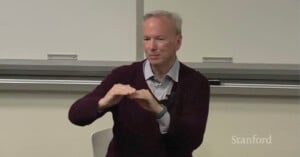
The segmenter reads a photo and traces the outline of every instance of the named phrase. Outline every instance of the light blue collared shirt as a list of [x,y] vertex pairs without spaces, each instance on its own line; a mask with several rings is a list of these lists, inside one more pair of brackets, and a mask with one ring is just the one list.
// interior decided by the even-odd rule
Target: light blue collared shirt
[[149,61],[147,59],[144,63],[144,75],[147,83],[151,91],[156,97],[159,100],[167,99],[167,95],[170,94],[173,86],[174,82],[178,82],[180,64],[177,58],[176,60],[172,67],[160,82],[154,75]]
[[[145,80],[147,83],[151,91],[158,100],[162,100],[167,99],[167,94],[168,96],[171,92],[174,82],[178,82],[180,64],[177,58],[176,60],[172,67],[171,68],[163,78],[160,82],[154,75],[149,61],[147,59],[144,63],[144,72]],[[169,112],[166,112],[160,119],[156,119],[159,124],[159,126],[161,134],[163,134],[167,133],[170,123],[170,117],[171,119]]]

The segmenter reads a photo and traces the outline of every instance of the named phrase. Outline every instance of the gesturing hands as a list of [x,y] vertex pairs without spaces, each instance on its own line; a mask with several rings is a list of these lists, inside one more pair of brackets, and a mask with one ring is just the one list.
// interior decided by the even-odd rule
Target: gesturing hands
[[103,109],[111,107],[119,103],[122,99],[125,96],[136,101],[142,108],[148,111],[155,113],[159,113],[163,108],[155,99],[150,92],[150,91],[145,89],[137,90],[129,85],[119,84],[115,84],[106,94],[103,98],[99,100],[98,104],[100,109]]
[[99,103],[99,108],[102,109],[108,108],[113,106],[119,103],[123,97],[134,93],[135,91],[136,93],[136,89],[132,88],[130,85],[116,84],[106,93],[106,94],[103,98],[99,100],[98,105]]
[[146,110],[154,113],[158,113],[163,109],[162,105],[158,103],[152,95],[149,90],[143,89],[139,90],[137,90],[137,91],[129,95],[128,97],[136,101],[142,108]]

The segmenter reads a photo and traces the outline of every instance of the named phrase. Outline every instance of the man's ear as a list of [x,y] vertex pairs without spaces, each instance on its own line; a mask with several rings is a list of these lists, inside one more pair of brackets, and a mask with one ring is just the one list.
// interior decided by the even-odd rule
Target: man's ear
[[177,44],[177,50],[179,50],[181,46],[182,42],[182,35],[177,35],[177,42],[176,40]]

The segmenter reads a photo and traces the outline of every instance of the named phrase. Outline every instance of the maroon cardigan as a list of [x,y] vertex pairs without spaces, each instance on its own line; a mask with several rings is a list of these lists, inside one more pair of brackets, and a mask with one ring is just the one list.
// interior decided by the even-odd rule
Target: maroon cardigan
[[168,133],[163,135],[160,132],[159,127],[154,114],[143,109],[134,101],[124,97],[119,104],[103,112],[98,112],[98,102],[100,98],[104,97],[108,90],[116,83],[128,84],[137,89],[149,89],[144,77],[143,70],[143,61],[137,62],[130,65],[120,67],[115,69],[93,91],[75,102],[71,107],[69,113],[69,120],[73,123],[80,126],[89,125],[98,118],[102,116],[107,112],[112,112],[114,122],[113,131],[114,136],[108,148],[107,157],[192,157],[192,151],[201,145],[205,130],[209,107],[209,83],[207,79],[198,72],[180,63],[179,79],[178,83],[174,83],[171,96],[166,103],[171,119]]

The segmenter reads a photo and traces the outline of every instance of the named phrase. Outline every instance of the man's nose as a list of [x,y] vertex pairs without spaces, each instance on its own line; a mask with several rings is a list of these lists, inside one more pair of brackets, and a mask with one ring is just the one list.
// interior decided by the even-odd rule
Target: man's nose
[[152,39],[152,41],[151,39],[149,44],[150,48],[152,51],[157,49],[157,45],[156,41]]

